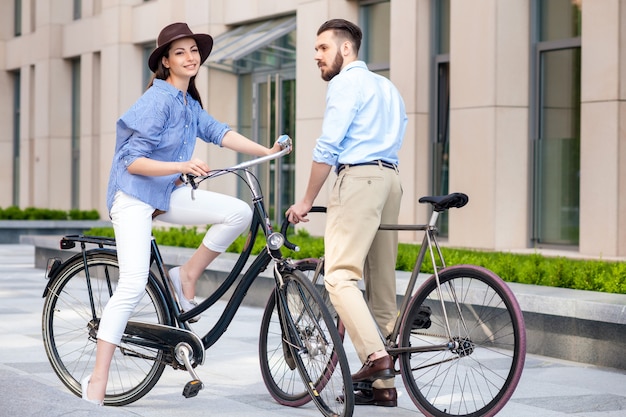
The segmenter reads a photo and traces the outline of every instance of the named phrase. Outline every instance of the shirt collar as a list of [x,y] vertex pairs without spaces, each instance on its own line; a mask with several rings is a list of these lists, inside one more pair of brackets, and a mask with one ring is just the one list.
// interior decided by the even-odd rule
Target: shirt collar
[[361,68],[367,70],[368,70],[368,68],[365,62],[360,60],[356,60],[346,65],[340,72],[344,72],[350,70],[348,69],[357,68]]
[[154,79],[153,84],[155,87],[160,89],[170,94],[175,97],[181,96],[182,98],[182,92],[178,89],[166,81],[161,79]]

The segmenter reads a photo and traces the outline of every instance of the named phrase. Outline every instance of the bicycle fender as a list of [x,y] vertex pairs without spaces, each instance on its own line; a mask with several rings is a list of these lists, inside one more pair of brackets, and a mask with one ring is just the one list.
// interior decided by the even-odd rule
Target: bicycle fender
[[[59,258],[49,258],[45,276],[47,280],[47,282],[42,295],[42,298],[45,298],[48,294],[50,288],[62,271],[64,271],[67,266],[72,264],[77,258],[82,258],[84,253],[80,252],[63,261]],[[98,249],[85,250],[85,256],[89,257],[88,256],[93,253],[100,252],[112,253],[115,254],[115,250],[103,249],[98,248]]]

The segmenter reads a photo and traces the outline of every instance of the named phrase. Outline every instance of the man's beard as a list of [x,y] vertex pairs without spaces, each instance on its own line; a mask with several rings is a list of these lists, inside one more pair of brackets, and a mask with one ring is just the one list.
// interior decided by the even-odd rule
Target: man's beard
[[334,60],[332,64],[326,73],[325,74],[322,70],[322,76],[323,80],[328,81],[329,81],[333,78],[340,73],[344,60],[342,55],[338,52],[336,55]]

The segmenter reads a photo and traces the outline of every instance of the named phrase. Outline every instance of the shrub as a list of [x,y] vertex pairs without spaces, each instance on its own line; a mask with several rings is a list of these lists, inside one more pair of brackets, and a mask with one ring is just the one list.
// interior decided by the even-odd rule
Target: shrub
[[23,209],[15,206],[11,206],[4,209],[0,208],[0,219],[5,220],[98,220],[100,216],[97,210],[90,210],[86,211],[74,209],[67,211],[63,210],[28,207]]
[[[459,264],[474,264],[490,269],[506,281],[527,284],[568,288],[613,293],[626,294],[626,263],[596,260],[584,260],[561,257],[547,257],[537,253],[527,255],[510,253],[448,248],[441,249],[448,266]],[[199,246],[204,235],[195,228],[156,229],[152,232],[159,245],[176,246],[194,248]],[[285,255],[296,259],[323,257],[324,249],[323,238],[313,237],[306,231],[300,230],[295,234],[290,234],[287,239],[300,247],[300,251],[284,250]],[[420,246],[413,244],[399,243],[396,269],[403,271],[412,271]],[[228,248],[228,252],[240,253],[243,249],[248,236],[241,236]],[[86,234],[113,237],[113,228],[98,228],[89,230]],[[260,232],[255,242],[252,253],[258,255],[264,246],[264,238]],[[423,273],[433,273],[430,257],[427,253],[422,269]]]

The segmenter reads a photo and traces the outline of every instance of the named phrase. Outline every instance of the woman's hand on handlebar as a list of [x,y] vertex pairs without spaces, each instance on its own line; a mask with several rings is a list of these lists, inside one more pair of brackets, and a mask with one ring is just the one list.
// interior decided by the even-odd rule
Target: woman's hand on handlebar
[[276,141],[273,146],[270,150],[270,154],[277,153],[287,148],[290,154],[293,148],[293,147],[291,139],[287,136],[285,135],[281,135]]
[[181,164],[181,174],[190,174],[196,176],[203,176],[208,174],[209,168],[207,164],[203,161],[197,158],[194,158],[189,161],[183,162]]

